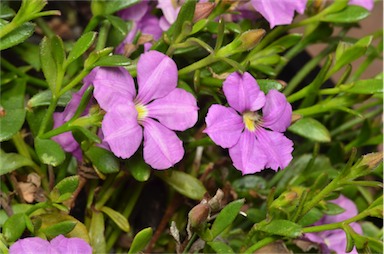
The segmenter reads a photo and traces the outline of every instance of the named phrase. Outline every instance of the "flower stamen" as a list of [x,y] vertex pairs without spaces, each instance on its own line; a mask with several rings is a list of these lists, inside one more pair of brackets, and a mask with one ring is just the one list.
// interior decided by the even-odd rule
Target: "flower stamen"
[[136,103],[138,104],[135,104],[135,108],[138,113],[138,114],[137,118],[139,123],[140,123],[146,118],[148,114],[148,110],[147,110],[146,106],[140,103]]
[[245,126],[248,130],[252,132],[256,130],[256,129],[261,123],[261,116],[255,112],[252,112],[248,111],[244,113],[243,114],[243,121],[245,125]]

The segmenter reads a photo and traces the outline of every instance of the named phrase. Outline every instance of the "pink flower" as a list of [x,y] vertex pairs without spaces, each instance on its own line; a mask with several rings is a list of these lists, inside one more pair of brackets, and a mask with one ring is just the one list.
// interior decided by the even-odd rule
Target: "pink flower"
[[[282,134],[290,124],[292,111],[291,105],[287,102],[285,96],[276,90],[272,90],[266,95],[261,91],[255,79],[248,73],[241,74],[237,73],[233,73],[223,82],[223,90],[230,107],[226,107],[219,105],[212,105],[209,109],[206,119],[207,128],[204,130],[214,142],[224,148],[229,148],[229,153],[235,167],[244,174],[250,174],[261,171],[266,167],[276,170],[279,168],[284,168],[288,165],[292,158],[293,142],[287,138]],[[256,111],[262,109],[262,116]]]
[[349,3],[351,5],[357,5],[362,7],[370,11],[373,9],[374,5],[374,0],[350,0]]
[[100,105],[106,112],[102,124],[102,129],[104,136],[104,141],[109,144],[111,151],[117,156],[123,158],[129,158],[136,152],[144,137],[144,161],[155,169],[165,169],[171,167],[182,159],[184,152],[182,142],[173,131],[183,131],[193,126],[197,120],[197,103],[193,95],[180,88],[176,88],[178,77],[176,64],[171,58],[157,51],[150,51],[141,55],[137,65],[137,73],[138,91],[137,95],[134,81],[128,71],[123,68],[97,68],[92,71],[94,89],[94,96]]
[[52,239],[51,242],[38,237],[32,237],[21,239],[17,241],[9,248],[10,254],[41,254],[45,253],[56,254],[75,254],[79,253],[84,254],[92,254],[92,248],[87,242],[80,238],[67,238],[62,235],[60,235]]
[[[313,242],[319,243],[324,248],[324,252],[328,252],[328,248],[338,253],[345,253],[347,243],[346,238],[345,232],[341,229],[337,229],[335,230],[331,230],[314,233],[309,233],[305,234],[305,238],[306,238]],[[323,216],[321,220],[315,223],[314,225],[320,225],[334,223],[343,221],[348,219],[357,215],[358,213],[356,206],[351,200],[342,195],[340,195],[337,199],[330,201],[336,204],[345,210],[343,213],[335,215],[327,215]],[[362,227],[357,223],[355,222],[350,224],[354,231],[362,235]],[[358,253],[355,247],[350,253],[354,254]]]
[[296,11],[301,14],[303,14],[306,6],[307,0],[251,0],[251,4],[270,24],[271,29],[277,25],[282,25],[291,24]]

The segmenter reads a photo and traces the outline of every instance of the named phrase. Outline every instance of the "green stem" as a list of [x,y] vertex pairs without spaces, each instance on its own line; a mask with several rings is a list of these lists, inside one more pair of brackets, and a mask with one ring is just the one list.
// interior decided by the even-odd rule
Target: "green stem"
[[253,253],[257,250],[277,240],[275,238],[270,236],[263,239],[254,244],[246,250],[243,252],[247,254]]
[[194,243],[198,236],[196,233],[193,233],[193,234],[187,245],[183,251],[182,253],[184,253],[182,254],[188,253],[188,252],[192,245]]
[[11,21],[11,22],[3,26],[0,30],[0,39],[5,36],[11,32],[19,26],[20,26],[20,24],[16,24],[16,23]]
[[41,137],[44,133],[48,125],[50,119],[51,121],[52,117],[52,116],[56,108],[58,101],[58,97],[55,97],[53,94],[53,96],[50,103],[46,113],[43,118],[42,122],[41,123],[40,129],[39,129],[37,137]]
[[179,76],[180,75],[184,75],[187,74],[196,70],[204,67],[217,61],[217,60],[214,55],[211,54],[204,58],[178,71]]
[[47,24],[44,19],[41,18],[37,18],[36,21],[37,25],[41,28],[44,34],[49,38],[51,38],[55,36],[55,34],[52,30]]
[[99,35],[95,50],[97,51],[103,49],[105,46],[107,39],[110,27],[110,23],[108,20],[104,20],[102,23],[101,27],[99,31]]
[[95,207],[96,210],[100,210],[115,192],[118,186],[115,185],[119,184],[120,180],[124,177],[125,173],[122,169],[116,176],[116,177],[113,182],[112,181],[113,186],[109,185],[110,182],[108,182],[108,186],[107,187],[103,186],[103,189],[106,189],[105,193],[103,190],[101,191],[103,194],[100,199],[96,202]]
[[69,91],[74,87],[80,82],[81,82],[84,77],[89,74],[90,70],[84,69],[71,81],[71,82],[64,87],[63,88],[60,92],[58,97],[60,97],[64,94]]

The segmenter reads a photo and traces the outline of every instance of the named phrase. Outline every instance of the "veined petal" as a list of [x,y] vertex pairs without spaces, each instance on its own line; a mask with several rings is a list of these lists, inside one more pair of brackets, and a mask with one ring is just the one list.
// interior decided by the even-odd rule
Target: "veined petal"
[[234,146],[229,149],[229,153],[235,167],[243,173],[243,175],[248,174],[252,174],[260,171],[264,169],[267,159],[256,139],[255,134],[246,130],[241,134],[238,142]]
[[67,238],[62,235],[60,235],[51,240],[51,246],[60,253],[73,253],[73,254],[77,253],[86,254],[92,254],[92,249],[90,245],[85,241],[83,239],[74,237],[72,238]]
[[293,142],[284,136],[281,132],[269,131],[262,128],[258,128],[255,132],[257,138],[261,148],[261,150],[265,155],[267,159],[266,167],[276,170],[285,168],[290,162],[292,160]]
[[24,253],[33,254],[38,254],[47,253],[54,254],[58,254],[60,253],[53,248],[52,248],[49,242],[48,241],[38,237],[27,237],[29,238],[20,239],[17,241],[12,245],[11,246],[9,250],[10,254],[26,254]]
[[97,67],[91,72],[95,72],[92,80],[88,80],[94,85],[94,96],[102,109],[106,111],[113,110],[115,104],[118,102],[122,103],[129,100],[132,101],[136,93],[135,88],[134,82],[132,77],[127,70],[121,67],[117,67],[103,68]]
[[241,116],[237,114],[234,109],[215,104],[209,108],[207,115],[205,119],[207,127],[204,131],[214,142],[224,148],[228,148],[231,147],[237,143],[244,128],[244,124]]
[[223,84],[223,90],[229,104],[233,108],[239,112],[242,113],[246,111],[255,111],[263,107],[265,102],[265,95],[260,89],[255,79],[247,72],[242,75],[239,73],[235,72],[230,75],[226,79]]
[[263,112],[263,126],[270,129],[274,131],[283,132],[288,128],[291,122],[292,113],[292,109],[291,105],[287,101],[285,95],[281,93],[276,90],[270,90],[266,96],[266,102],[262,110]]
[[175,133],[159,123],[149,118],[146,118],[143,124],[144,126],[144,158],[145,162],[155,169],[166,169],[171,167],[181,160],[184,154],[184,150],[182,145],[182,141],[179,139]]
[[139,126],[137,118],[137,112],[134,106],[133,102],[128,101],[127,104],[122,104],[116,105],[114,109],[106,113],[103,120],[102,125],[102,129],[104,137],[104,141],[108,144],[111,150],[115,155],[124,159],[131,157],[137,150],[142,140],[143,134],[142,128]]
[[138,92],[137,101],[143,104],[146,104],[152,100],[163,97],[171,92],[177,85],[178,76],[176,63],[172,59],[166,55],[157,51],[149,51],[141,55],[137,65],[138,83]]
[[196,100],[193,95],[186,91],[180,88],[176,88],[170,93],[164,97],[155,100],[151,103],[147,105],[148,113],[148,117],[156,118],[159,122],[165,126],[170,129],[179,131],[183,131],[193,126],[197,121],[198,115],[197,111],[198,109]]

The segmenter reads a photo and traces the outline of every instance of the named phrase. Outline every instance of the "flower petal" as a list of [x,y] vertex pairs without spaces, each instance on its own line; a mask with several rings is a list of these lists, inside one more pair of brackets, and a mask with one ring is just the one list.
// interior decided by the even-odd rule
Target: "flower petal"
[[263,112],[263,126],[270,129],[274,131],[283,132],[288,128],[291,122],[292,113],[292,109],[291,105],[287,101],[285,95],[281,93],[276,90],[270,90],[266,96],[266,102],[262,110]]
[[73,253],[74,254],[78,253],[85,254],[92,254],[92,249],[90,245],[85,241],[83,239],[74,237],[72,238],[67,238],[62,235],[60,235],[51,240],[51,246],[55,249],[60,253],[65,253],[69,254]]
[[234,165],[238,170],[242,171],[243,175],[248,174],[252,174],[260,171],[264,169],[267,159],[261,149],[262,149],[258,143],[254,134],[246,129],[241,135],[238,142],[233,147],[229,148],[229,153]]
[[287,138],[280,132],[269,131],[262,128],[258,128],[255,132],[259,143],[262,151],[265,155],[267,159],[266,167],[276,170],[285,168],[290,162],[292,160],[293,142]]
[[38,237],[30,237],[22,239],[21,239],[17,241],[10,247],[9,252],[11,254],[26,254],[24,253],[33,254],[40,254],[44,253],[59,254],[55,249],[53,249],[48,241]]
[[188,92],[180,88],[176,88],[170,93],[164,97],[155,100],[147,106],[148,112],[148,117],[156,118],[159,122],[165,126],[170,129],[179,131],[183,131],[193,126],[197,121],[198,115],[197,111],[198,109],[196,100],[194,96]]
[[144,158],[145,162],[155,169],[166,169],[171,167],[182,159],[184,152],[182,142],[173,131],[170,130],[159,123],[147,117],[144,122]]
[[339,214],[333,215],[327,215],[323,217],[323,224],[327,224],[339,222],[349,219],[357,215],[358,213],[357,207],[353,201],[342,195],[341,195],[336,199],[330,201],[335,204],[336,204],[345,210],[345,211]]
[[168,94],[174,89],[176,88],[178,79],[177,68],[176,64],[171,58],[164,54],[156,51],[149,51],[141,55],[137,65],[138,87],[138,94],[137,99],[141,104],[146,104],[152,100],[163,97]]
[[131,157],[137,150],[141,143],[143,135],[142,130],[138,123],[137,116],[137,112],[133,103],[134,102],[127,102],[127,104],[122,104],[116,105],[114,109],[106,113],[103,120],[102,125],[102,129],[104,137],[104,141],[107,142],[111,150],[115,155],[124,159]]
[[239,112],[242,113],[246,111],[255,111],[263,107],[265,100],[265,95],[260,89],[255,79],[247,72],[242,75],[236,72],[228,76],[226,80],[224,81],[223,86],[224,93],[230,106]]
[[118,102],[122,103],[128,100],[132,101],[136,93],[133,79],[127,70],[121,67],[105,68],[96,67],[92,72],[91,76],[91,80],[86,81],[94,84],[94,96],[102,109],[108,111],[114,108],[114,104]]
[[215,104],[209,108],[207,115],[205,119],[207,127],[204,131],[214,142],[224,148],[228,148],[231,147],[237,143],[244,128],[244,124],[241,116],[237,114],[234,109]]

